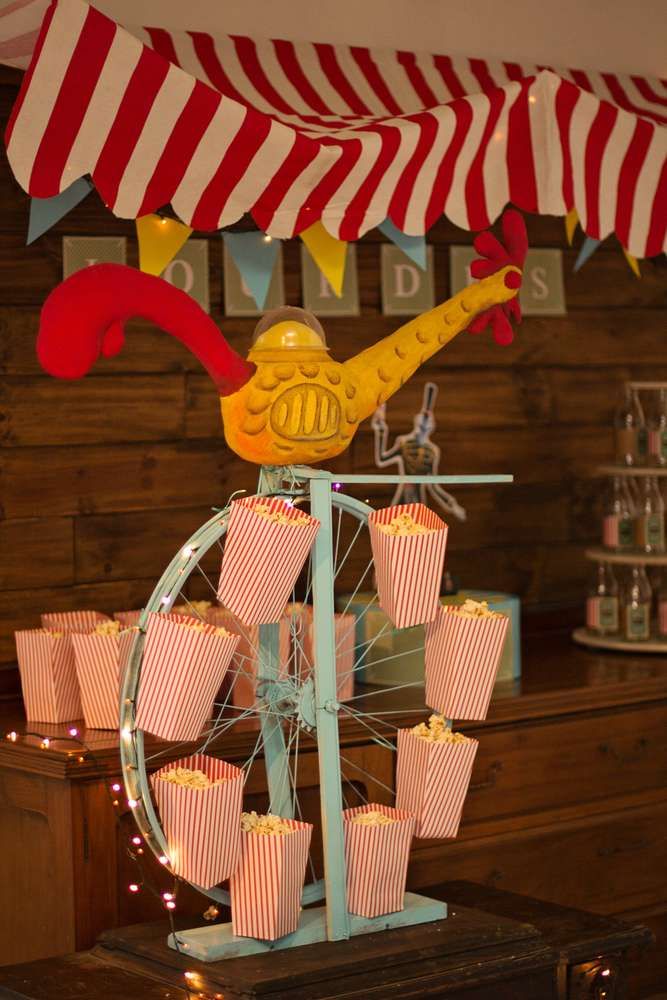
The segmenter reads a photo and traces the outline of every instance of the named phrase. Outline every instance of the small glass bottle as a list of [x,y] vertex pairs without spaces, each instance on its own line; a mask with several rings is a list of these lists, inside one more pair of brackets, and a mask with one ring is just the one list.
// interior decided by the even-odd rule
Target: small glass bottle
[[652,592],[643,566],[632,566],[630,578],[623,592],[622,611],[623,634],[626,639],[632,641],[638,641],[647,640],[650,635]]
[[649,461],[656,466],[667,466],[667,391],[662,387],[657,394],[656,407],[649,424]]
[[603,516],[603,545],[611,550],[631,550],[635,544],[636,531],[635,527],[636,509],[625,477],[614,476],[612,480],[605,502]]
[[667,637],[667,587],[664,576],[661,574],[655,588],[657,596],[656,601],[656,625],[658,635],[663,638]]
[[626,384],[622,400],[616,411],[614,420],[615,432],[615,453],[616,461],[625,465],[640,465],[646,460],[647,444],[647,435],[643,411],[636,391]]
[[665,504],[655,476],[647,476],[643,479],[640,502],[636,520],[636,543],[639,548],[646,553],[657,552],[665,552]]
[[611,567],[608,563],[600,563],[596,568],[588,593],[586,607],[586,625],[589,630],[599,635],[613,635],[619,631],[619,596],[618,585]]

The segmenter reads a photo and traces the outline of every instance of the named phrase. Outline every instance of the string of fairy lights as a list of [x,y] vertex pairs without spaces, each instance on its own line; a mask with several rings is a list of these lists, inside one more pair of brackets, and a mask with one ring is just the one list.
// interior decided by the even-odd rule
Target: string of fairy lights
[[[41,750],[56,749],[55,744],[73,744],[73,749],[67,751],[67,759],[81,765],[87,763],[95,769],[96,774],[106,789],[118,829],[122,831],[122,801],[120,797],[122,786],[118,780],[109,783],[107,771],[96,755],[95,751],[80,738],[80,730],[74,726],[70,726],[66,735],[50,736],[37,731],[27,729],[21,733],[13,730],[6,733],[6,740],[12,743],[34,740]],[[145,890],[161,902],[169,920],[172,938],[176,943],[176,951],[182,954],[182,949],[178,942],[174,918],[177,907],[178,892],[181,880],[173,874],[173,883],[169,889],[162,889],[156,884],[144,863],[145,855],[145,839],[136,832],[127,841],[125,846],[126,854],[138,868],[137,878],[127,884],[127,892],[134,897]],[[183,987],[187,1000],[223,1000],[223,993],[205,991],[205,976],[198,971],[186,970],[183,974]],[[215,921],[221,914],[219,907],[213,904],[208,906],[202,915],[208,921]],[[158,856],[159,863],[168,871],[169,858],[163,854]],[[125,803],[128,809],[136,808],[138,802],[128,798]]]

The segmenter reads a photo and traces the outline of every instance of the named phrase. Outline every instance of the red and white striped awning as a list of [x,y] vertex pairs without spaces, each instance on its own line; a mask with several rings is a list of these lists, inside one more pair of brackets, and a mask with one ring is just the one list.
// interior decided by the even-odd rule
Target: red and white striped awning
[[[89,173],[105,202],[116,215],[134,219],[170,203],[178,217],[196,229],[215,230],[231,224],[248,212],[269,235],[285,238],[299,233],[319,219],[334,237],[351,241],[388,218],[408,235],[423,235],[442,213],[463,229],[480,230],[494,221],[509,201],[524,211],[562,216],[575,207],[585,234],[601,240],[614,231],[624,248],[639,258],[667,250],[667,82],[643,78],[354,47],[168,32],[160,28],[124,29],[81,0],[61,0],[49,6],[6,133],[8,159],[20,184],[33,196],[50,197],[67,188],[76,178]],[[30,13],[39,18],[46,0],[16,0],[0,8],[0,57],[17,65],[27,58]]]

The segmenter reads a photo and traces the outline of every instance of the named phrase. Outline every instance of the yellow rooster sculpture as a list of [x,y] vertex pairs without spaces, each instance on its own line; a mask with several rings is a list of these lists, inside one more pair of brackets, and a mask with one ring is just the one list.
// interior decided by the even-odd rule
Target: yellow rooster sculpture
[[521,318],[516,299],[527,245],[522,217],[510,210],[503,219],[504,246],[488,232],[477,237],[474,247],[487,259],[474,262],[472,275],[481,278],[445,303],[405,324],[399,330],[342,364],[331,359],[320,323],[306,311],[287,307],[265,315],[256,328],[254,343],[245,361],[230,348],[209,316],[190,297],[161,280],[120,265],[97,265],[75,273],[52,292],[43,306],[37,351],[44,369],[60,378],[79,378],[88,371],[99,355],[112,356],[124,344],[123,324],[131,315],[148,318],[186,344],[207,368],[219,391],[225,435],[230,448],[246,460],[263,465],[314,464],[345,451],[360,424],[401,387],[419,367],[461,331],[478,332],[491,321],[497,342],[508,342],[513,337],[508,317]]

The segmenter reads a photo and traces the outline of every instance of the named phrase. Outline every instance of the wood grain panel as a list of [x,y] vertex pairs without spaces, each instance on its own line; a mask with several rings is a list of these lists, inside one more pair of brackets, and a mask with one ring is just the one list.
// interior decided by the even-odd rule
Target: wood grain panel
[[181,436],[184,418],[184,383],[181,375],[156,375],[152,376],[118,376],[88,377],[76,382],[55,379],[47,376],[39,378],[7,378],[0,387],[0,444],[13,447],[22,446],[67,445],[172,440]]
[[19,520],[0,521],[0,589],[18,589],[30,587],[70,586],[74,579],[73,523],[71,518],[48,517]]
[[224,500],[228,482],[226,471],[230,454],[222,441],[144,445],[138,444],[81,446],[74,448],[33,448],[5,449],[0,457],[5,515],[9,518],[30,516],[47,508],[50,514],[91,514],[110,511],[182,506],[183,502],[219,504]]

